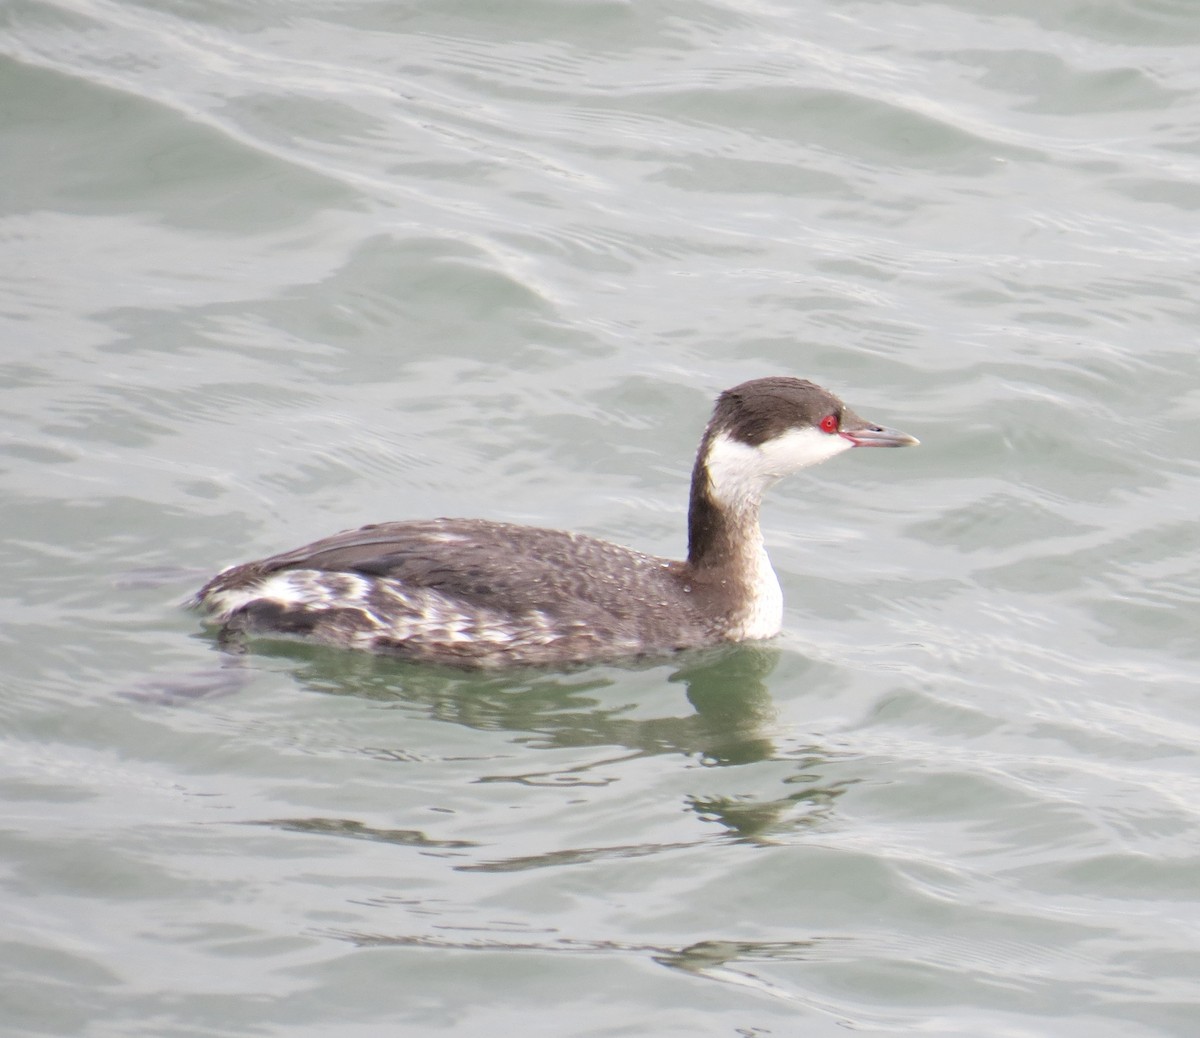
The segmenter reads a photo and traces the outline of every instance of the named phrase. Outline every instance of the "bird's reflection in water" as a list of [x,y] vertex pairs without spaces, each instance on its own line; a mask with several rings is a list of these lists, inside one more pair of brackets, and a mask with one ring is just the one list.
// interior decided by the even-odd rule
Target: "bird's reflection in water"
[[[533,670],[480,673],[411,664],[368,654],[338,652],[303,645],[266,643],[255,646],[256,656],[284,656],[293,661],[295,678],[312,691],[397,703],[436,719],[480,730],[508,731],[535,748],[618,746],[639,755],[680,754],[696,757],[709,765],[742,764],[768,759],[775,751],[768,733],[776,715],[766,681],[779,661],[779,650],[763,645],[731,645],[687,653],[667,659],[553,672]],[[634,694],[661,695],[664,681],[684,685],[687,703],[680,697],[677,712],[657,717],[632,716],[636,703],[618,702],[613,690],[628,684]],[[238,667],[240,657],[226,657],[226,666]]]
[[[768,681],[783,654],[771,645],[728,645],[658,660],[554,672],[532,670],[486,674],[415,665],[369,654],[347,653],[293,643],[256,644],[255,659],[286,660],[294,677],[306,688],[325,694],[366,698],[471,729],[509,733],[513,742],[529,750],[526,766],[478,776],[477,782],[566,787],[604,785],[615,781],[613,767],[639,757],[681,755],[710,768],[737,767],[786,758],[792,768],[785,795],[765,799],[759,794],[699,794],[685,798],[685,808],[707,823],[716,823],[733,839],[770,842],[824,818],[845,784],[829,781],[826,766],[833,755],[814,745],[778,745],[781,734]],[[360,751],[380,760],[412,760],[412,747],[374,743]],[[535,751],[592,747],[603,752],[582,755],[567,765],[559,754],[551,765]],[[662,703],[667,686],[682,685],[686,696],[666,697],[667,710],[647,717],[648,704]],[[245,665],[247,657],[224,656],[223,669],[227,677]],[[352,835],[326,820],[318,820],[317,830]],[[481,863],[478,867],[503,867],[502,863]],[[794,666],[788,684],[795,688]]]

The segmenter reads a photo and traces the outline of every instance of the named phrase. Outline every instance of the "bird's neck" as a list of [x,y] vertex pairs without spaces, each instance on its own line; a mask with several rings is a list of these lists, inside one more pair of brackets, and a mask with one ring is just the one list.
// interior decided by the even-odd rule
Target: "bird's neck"
[[759,520],[763,488],[748,484],[737,487],[715,482],[708,452],[701,451],[693,468],[688,513],[688,567],[697,572],[710,572],[727,569],[743,570],[764,551]]
[[719,461],[714,465],[711,453],[702,448],[693,471],[689,509],[689,538],[686,578],[690,586],[716,604],[725,618],[728,636],[736,640],[764,638],[777,634],[782,622],[782,592],[765,549],[759,521],[763,482],[736,478],[731,481]]

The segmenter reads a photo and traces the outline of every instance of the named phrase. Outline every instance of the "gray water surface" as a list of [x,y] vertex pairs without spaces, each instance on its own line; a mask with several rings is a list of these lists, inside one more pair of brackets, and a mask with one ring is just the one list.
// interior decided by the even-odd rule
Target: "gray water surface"
[[[1185,0],[881,2],[351,2],[12,0],[0,12],[0,452],[0,692],[0,1030],[16,1035],[935,1035],[1118,1038],[1196,1035],[1200,1017],[1199,630],[1200,6]],[[855,451],[777,488],[764,520],[786,601],[786,632],[777,640],[647,665],[479,677],[300,647],[226,658],[181,601],[216,569],[372,520],[465,514],[577,529],[666,555],[683,551],[687,473],[714,393],[743,379],[780,372],[821,381],[863,414],[921,437],[918,451]]]

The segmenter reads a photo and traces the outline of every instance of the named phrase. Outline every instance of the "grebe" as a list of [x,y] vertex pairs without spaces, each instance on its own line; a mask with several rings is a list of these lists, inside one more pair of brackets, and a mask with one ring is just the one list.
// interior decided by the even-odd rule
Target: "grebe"
[[702,438],[691,477],[687,560],[669,561],[582,534],[482,520],[442,519],[381,523],[343,532],[280,555],[227,568],[206,584],[192,601],[230,636],[299,637],[320,643],[469,668],[571,664],[668,653],[723,642],[770,638],[782,625],[782,594],[760,535],[759,514],[763,492],[781,477],[855,447],[898,447],[918,444],[914,437],[864,421],[831,393],[808,381],[785,376],[751,380],[721,393]]

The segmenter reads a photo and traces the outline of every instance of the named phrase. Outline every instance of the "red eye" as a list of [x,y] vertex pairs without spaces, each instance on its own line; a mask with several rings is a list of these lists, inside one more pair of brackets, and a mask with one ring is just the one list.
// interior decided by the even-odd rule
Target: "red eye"
[[836,414],[831,413],[822,418],[819,424],[819,428],[826,434],[835,434],[838,430],[839,424],[839,420]]

